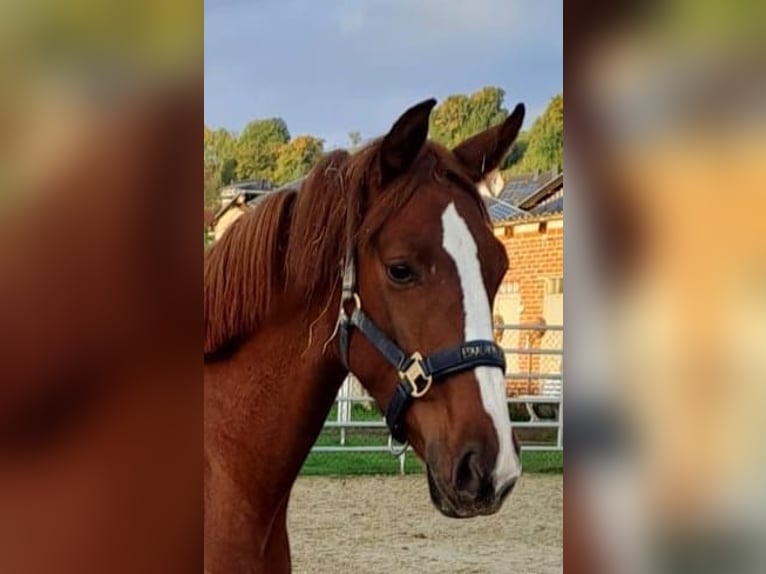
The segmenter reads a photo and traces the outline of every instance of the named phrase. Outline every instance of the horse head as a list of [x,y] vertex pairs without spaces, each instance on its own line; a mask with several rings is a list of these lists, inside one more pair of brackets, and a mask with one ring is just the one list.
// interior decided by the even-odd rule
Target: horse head
[[430,99],[407,110],[371,151],[375,157],[365,181],[365,205],[357,237],[347,257],[341,306],[341,346],[345,361],[386,414],[394,436],[409,442],[426,464],[432,502],[444,514],[454,518],[496,513],[521,474],[520,452],[512,433],[506,401],[502,351],[494,343],[492,301],[509,265],[505,249],[495,236],[476,185],[501,163],[519,131],[524,115],[524,106],[519,104],[504,122],[474,136],[450,150],[427,139],[430,113],[436,101]]

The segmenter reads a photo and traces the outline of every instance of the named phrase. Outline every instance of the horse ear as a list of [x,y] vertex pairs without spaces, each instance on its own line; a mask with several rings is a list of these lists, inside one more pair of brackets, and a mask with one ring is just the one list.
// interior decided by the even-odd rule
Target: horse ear
[[432,98],[419,103],[405,111],[382,140],[380,151],[380,165],[383,184],[387,183],[408,170],[411,166],[426,140],[428,132],[430,113],[437,101]]
[[480,182],[486,174],[497,168],[505,157],[520,130],[525,114],[525,107],[520,102],[514,109],[511,115],[502,123],[486,130],[468,139],[453,149],[453,153],[469,173],[474,182]]

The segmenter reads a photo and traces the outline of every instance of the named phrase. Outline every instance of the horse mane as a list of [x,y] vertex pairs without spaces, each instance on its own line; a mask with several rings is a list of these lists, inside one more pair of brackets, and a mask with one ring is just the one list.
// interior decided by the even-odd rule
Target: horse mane
[[[385,192],[370,198],[371,182],[380,181],[380,170],[377,161],[380,139],[352,155],[342,150],[329,153],[316,165],[298,190],[292,189],[278,191],[267,196],[252,210],[238,218],[206,253],[204,275],[204,352],[207,360],[212,359],[220,352],[235,345],[254,332],[273,310],[288,286],[300,294],[307,306],[315,302],[319,296],[328,296],[339,282],[347,245],[367,246],[389,218],[403,208],[424,179],[440,178],[445,170],[437,170],[437,166],[447,166],[446,172],[453,178],[462,172],[449,152],[437,144],[428,141],[407,176],[399,178],[386,187]],[[460,186],[471,191],[486,217],[486,209],[474,185],[458,175]]]
[[289,190],[272,194],[263,199],[255,209],[238,218],[217,242],[206,253],[204,268],[204,351],[206,355],[216,352],[231,342],[254,330],[259,322],[268,312],[284,280],[284,268],[278,264],[285,249],[282,227],[286,226],[296,192]]

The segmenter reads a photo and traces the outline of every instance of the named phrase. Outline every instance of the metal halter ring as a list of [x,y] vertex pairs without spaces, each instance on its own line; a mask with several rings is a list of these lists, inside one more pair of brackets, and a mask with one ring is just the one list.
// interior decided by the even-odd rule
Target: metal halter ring
[[393,442],[393,438],[389,433],[388,442],[388,449],[391,454],[396,457],[401,457],[409,447],[409,441],[405,441],[399,448],[395,448]]
[[[354,311],[362,309],[361,302],[359,295],[355,292],[349,296],[347,295],[342,299],[340,307],[340,314],[346,318],[350,318]],[[353,301],[354,306],[351,311],[351,313],[347,313],[345,306],[348,301]]]
[[[410,395],[414,398],[419,398],[425,395],[429,390],[433,381],[433,377],[425,372],[423,365],[423,357],[418,351],[411,355],[409,364],[405,370],[399,372],[400,379],[407,381],[412,388]],[[421,387],[418,386],[418,381],[424,381],[424,385]]]
[[362,308],[361,301],[359,296],[355,291],[352,295],[352,298],[354,302],[354,310],[361,310]]

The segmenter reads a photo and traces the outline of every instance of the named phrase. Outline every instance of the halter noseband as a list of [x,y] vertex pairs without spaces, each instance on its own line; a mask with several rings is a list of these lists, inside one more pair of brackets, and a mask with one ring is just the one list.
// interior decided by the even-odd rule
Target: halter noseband
[[[349,369],[348,355],[351,330],[356,327],[397,371],[400,379],[386,410],[386,421],[392,437],[400,443],[405,443],[407,435],[403,417],[412,401],[427,394],[434,382],[451,375],[481,366],[498,367],[505,371],[505,358],[502,348],[493,341],[473,340],[424,357],[417,351],[408,356],[399,346],[385,335],[362,310],[360,297],[356,292],[356,271],[353,253],[350,248],[347,253],[342,282],[342,291],[338,321],[338,330],[341,359],[345,368]],[[347,312],[348,305],[353,305],[351,312]]]

